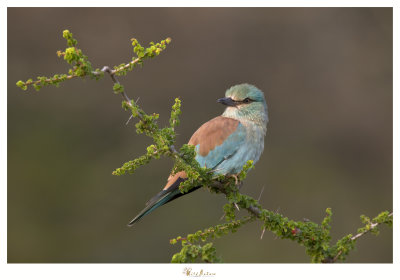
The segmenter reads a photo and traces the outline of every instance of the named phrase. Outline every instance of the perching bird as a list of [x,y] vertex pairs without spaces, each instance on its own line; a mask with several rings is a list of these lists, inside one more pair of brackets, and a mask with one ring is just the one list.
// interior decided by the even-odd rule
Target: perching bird
[[[253,160],[254,164],[258,160],[264,148],[264,137],[267,130],[268,114],[267,105],[262,91],[252,85],[246,84],[240,84],[232,87],[226,91],[225,98],[218,99],[217,102],[227,106],[223,114],[205,123],[193,134],[188,143],[195,146],[196,155],[195,159],[199,162],[201,166],[213,169],[214,173],[226,175],[239,173],[248,160]],[[170,176],[167,183],[162,191],[148,201],[145,208],[127,225],[131,226],[136,222],[159,207],[183,195],[179,189],[180,183],[186,179],[186,172],[182,171]],[[200,188],[201,186],[191,189],[188,193]]]

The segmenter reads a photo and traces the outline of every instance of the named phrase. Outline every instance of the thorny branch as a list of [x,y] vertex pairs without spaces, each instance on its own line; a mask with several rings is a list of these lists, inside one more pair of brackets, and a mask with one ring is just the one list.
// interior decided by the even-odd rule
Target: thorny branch
[[[230,223],[232,224],[239,225],[242,225],[254,219],[254,216],[248,216],[241,220],[237,220]],[[214,228],[210,228],[205,230],[199,235],[202,236],[206,236],[210,234],[215,232],[215,230]],[[186,237],[178,237],[174,240],[177,241],[181,241],[186,240],[187,242],[188,238]],[[218,230],[224,230],[230,227],[228,226],[230,225],[225,225],[220,227],[219,226]],[[171,239],[170,242],[172,241]]]
[[[382,221],[380,222],[371,222],[364,228],[359,230],[363,230],[350,238],[349,241],[352,242],[356,241],[357,239],[370,232],[372,232],[380,225],[387,222]],[[262,220],[262,213],[263,209],[262,209],[256,205],[250,205],[247,207],[243,207],[249,212],[255,217]],[[218,181],[214,181],[211,186],[212,188],[216,188],[222,193],[227,197],[230,191],[229,189],[228,191],[224,184]],[[338,261],[340,256],[343,254],[343,250],[339,250],[336,255],[327,257],[321,260],[322,263],[333,263]],[[261,234],[261,240],[265,231],[265,227],[264,227]],[[297,229],[299,228],[294,228],[294,234],[301,230]],[[388,218],[393,216],[393,212],[387,215]],[[239,187],[237,191],[239,194]],[[242,184],[242,182],[239,183]]]
[[[372,223],[370,224],[370,228],[355,235],[356,236],[351,237],[351,241],[354,241],[361,237],[367,233],[371,232],[372,230],[381,224],[383,223],[381,222],[375,222],[377,223]],[[340,256],[343,252],[341,249],[333,259],[332,262],[336,262]],[[388,217],[392,217],[393,216],[393,212],[389,214]]]
[[[250,205],[250,206],[246,208],[246,210],[258,218],[259,218],[261,214],[261,210],[260,208],[256,206]],[[215,181],[214,183],[213,181],[212,187],[214,187],[218,189],[221,192],[226,195],[228,195],[228,192],[225,187],[221,182],[217,181]],[[241,186],[242,182],[240,182],[238,188],[238,190]],[[236,207],[238,207],[237,205]]]
[[[111,69],[109,66],[102,66],[104,67],[100,70],[103,71],[101,72],[108,73],[114,84],[120,84],[115,74],[122,70],[120,68],[116,70]],[[127,95],[125,91],[125,90],[120,91],[120,92],[123,98],[131,108],[132,105],[131,100]],[[174,145],[169,145],[169,149],[174,156],[179,155]],[[124,67],[127,68],[136,63],[139,59],[136,59],[125,65]],[[139,119],[143,120],[143,115],[139,112],[137,112],[138,116]],[[97,75],[100,73],[94,72],[93,73],[93,74]]]

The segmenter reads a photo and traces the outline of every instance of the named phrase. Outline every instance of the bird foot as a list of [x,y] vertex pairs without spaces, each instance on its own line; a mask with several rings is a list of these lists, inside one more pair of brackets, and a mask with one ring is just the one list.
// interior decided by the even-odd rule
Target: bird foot
[[237,176],[238,175],[233,174],[229,175],[235,179],[235,185],[238,185],[239,180]]

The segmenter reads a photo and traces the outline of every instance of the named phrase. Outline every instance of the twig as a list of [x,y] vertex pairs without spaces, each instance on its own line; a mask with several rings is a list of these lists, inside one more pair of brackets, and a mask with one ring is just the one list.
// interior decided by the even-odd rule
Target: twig
[[[227,190],[225,188],[224,184],[220,183],[222,182],[214,181],[211,185],[211,187],[215,187],[216,188],[221,192],[226,195],[228,194]],[[248,207],[244,209],[248,210],[251,213],[255,215],[255,216],[259,218],[261,213],[261,209],[255,206],[251,205]]]
[[[113,70],[108,66],[104,66],[101,70],[101,71],[109,74],[114,84],[120,84],[118,80],[115,75],[115,74],[124,69],[128,68],[131,64],[136,64],[139,60],[140,59],[136,59],[122,67],[117,69],[118,70]],[[130,106],[132,106],[131,100],[127,95],[125,91],[122,91],[121,94],[123,98],[128,104]],[[170,145],[169,148],[170,152],[174,155],[179,155],[179,154],[175,148],[174,145]],[[138,111],[137,113],[140,120],[143,120],[143,115]],[[93,73],[93,74],[97,75],[100,73],[94,72]],[[128,123],[130,119],[128,119],[127,123]]]
[[[237,224],[242,225],[252,220],[254,218],[250,216],[248,216],[240,220],[236,220],[227,224],[226,225],[219,228],[218,230],[223,230],[227,228],[233,224]],[[200,236],[204,236],[215,232],[214,228],[210,228],[205,230],[200,235]],[[181,241],[186,240],[187,242],[187,237],[179,237],[174,240],[178,241]],[[171,239],[170,241],[172,241]]]
[[[100,70],[103,72],[105,72],[109,74],[111,78],[115,85],[116,84],[120,84],[115,75],[117,72],[116,70],[112,70],[109,66],[105,66]],[[125,92],[126,91],[122,91],[121,93],[125,101],[130,105],[131,105],[131,101]],[[142,117],[140,113],[138,111],[140,119]],[[133,62],[132,60],[131,64]],[[128,64],[127,64],[128,66],[130,65]]]
[[[126,123],[127,126],[129,122],[133,117],[133,115],[131,115],[128,119]],[[139,96],[135,102],[135,104],[138,104],[138,102],[140,98]]]
[[[355,241],[356,240],[367,233],[371,231],[376,227],[383,223],[376,222],[378,223],[372,223],[370,224],[370,228],[357,234],[350,239],[351,241]],[[336,262],[340,256],[343,252],[341,249],[337,254],[331,261],[332,262]],[[393,213],[391,213],[387,216],[389,217],[393,216]],[[329,260],[326,261],[329,262]]]
[[261,214],[261,210],[258,207],[251,205],[247,208],[246,208],[248,211],[252,213],[259,218]]
[[176,155],[180,155],[179,154],[175,148],[175,146],[174,145],[170,145],[169,148],[172,153]]

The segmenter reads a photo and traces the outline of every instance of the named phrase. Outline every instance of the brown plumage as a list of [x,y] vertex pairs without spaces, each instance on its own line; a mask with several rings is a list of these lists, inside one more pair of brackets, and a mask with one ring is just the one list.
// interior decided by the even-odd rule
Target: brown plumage
[[234,119],[220,116],[219,116],[202,125],[193,135],[190,140],[188,144],[196,146],[200,144],[199,154],[202,156],[207,156],[207,154],[217,146],[221,145],[237,128],[239,121]]
[[180,178],[184,179],[187,178],[185,171],[180,171],[173,175],[172,174],[168,177],[168,181],[163,190],[167,190],[170,187]]
[[[234,119],[221,116],[219,116],[205,123],[193,134],[188,143],[190,145],[196,146],[200,144],[199,150],[198,152],[201,156],[205,156],[216,147],[222,144],[237,128],[239,121]],[[175,174],[169,176],[168,181],[163,190],[166,190],[173,185],[179,178],[183,179],[187,178],[186,172],[182,171]]]

